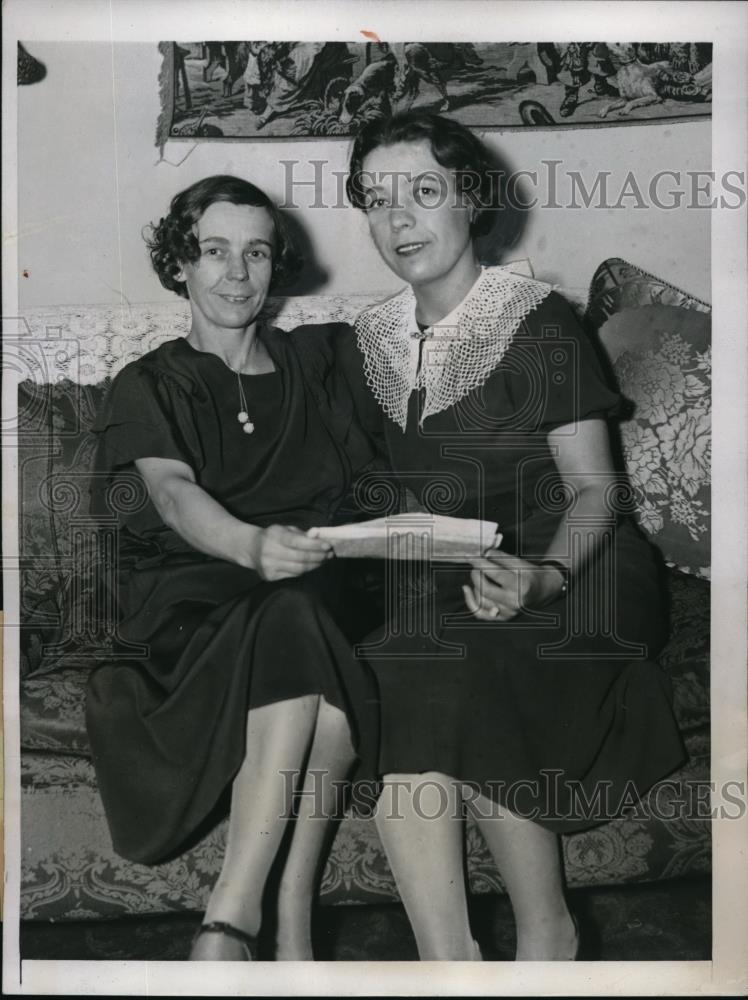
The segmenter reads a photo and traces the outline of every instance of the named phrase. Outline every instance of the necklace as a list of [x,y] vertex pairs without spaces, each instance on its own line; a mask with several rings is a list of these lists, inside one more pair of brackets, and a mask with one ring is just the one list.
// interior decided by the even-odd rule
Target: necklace
[[[250,420],[245,392],[242,384],[240,371],[230,365],[225,361],[226,365],[236,375],[237,381],[240,408],[237,414],[237,419],[242,429],[245,434],[252,434],[255,429],[254,423]],[[256,339],[250,347],[250,354],[256,343]],[[248,362],[249,354],[245,360],[245,364]]]
[[241,381],[241,377],[239,372],[235,371],[237,378],[239,397],[240,410],[237,415],[237,419],[242,428],[243,432],[247,434],[252,434],[256,427],[249,417],[247,402],[243,387]]

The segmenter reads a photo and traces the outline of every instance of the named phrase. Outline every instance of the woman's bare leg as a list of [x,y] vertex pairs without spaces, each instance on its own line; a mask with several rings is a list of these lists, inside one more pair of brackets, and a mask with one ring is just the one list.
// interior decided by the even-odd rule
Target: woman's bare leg
[[[204,922],[224,921],[253,936],[260,931],[262,893],[288,822],[291,797],[280,772],[301,769],[309,751],[315,730],[320,699],[318,695],[310,695],[249,710],[248,714],[245,761],[234,779],[225,857],[222,869],[207,906]],[[239,960],[247,958],[241,942],[220,934],[204,934],[196,940],[191,956],[193,960]]]
[[468,807],[475,818],[496,863],[512,903],[517,929],[517,945],[516,960],[569,960],[575,958],[577,947],[576,926],[568,910],[564,892],[560,844],[557,835],[530,820],[515,815],[482,794],[467,800]]
[[403,903],[413,928],[420,960],[477,960],[480,954],[470,932],[463,855],[464,825],[461,814],[459,786],[448,776],[434,772],[419,774],[390,774],[385,776],[383,793],[378,802],[376,824]]
[[342,805],[343,783],[355,759],[347,718],[341,710],[320,699],[313,739],[304,775],[291,844],[284,867],[278,893],[278,926],[276,960],[312,960],[311,919],[313,904],[324,858],[323,852],[332,830],[332,824]]

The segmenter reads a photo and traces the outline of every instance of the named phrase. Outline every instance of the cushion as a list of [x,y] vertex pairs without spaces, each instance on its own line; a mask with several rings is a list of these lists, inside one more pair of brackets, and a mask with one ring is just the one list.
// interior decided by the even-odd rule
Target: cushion
[[616,258],[601,265],[593,280],[587,316],[596,326],[619,389],[627,403],[619,429],[623,460],[636,496],[636,519],[669,564],[697,576],[709,578],[710,558],[711,329],[708,305]]
[[600,331],[600,338],[611,359],[618,387],[630,406],[630,415],[620,423],[621,444],[628,474],[636,496],[636,519],[670,564],[708,578],[710,563],[710,524],[711,364],[709,315],[673,306],[654,306],[626,309],[610,317]]
[[591,282],[587,308],[587,318],[596,329],[600,328],[610,316],[623,309],[656,304],[678,306],[701,312],[710,312],[710,306],[701,300],[620,258],[609,258],[598,267]]

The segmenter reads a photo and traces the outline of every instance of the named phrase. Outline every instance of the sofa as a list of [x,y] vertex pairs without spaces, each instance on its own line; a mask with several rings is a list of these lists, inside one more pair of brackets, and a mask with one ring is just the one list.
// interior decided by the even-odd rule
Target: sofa
[[[18,373],[19,575],[21,603],[20,660],[22,870],[20,912],[24,920],[76,920],[202,910],[222,862],[225,820],[177,858],[152,868],[125,861],[113,852],[90,758],[84,723],[84,689],[90,669],[117,648],[116,612],[98,583],[98,568],[115,560],[116,516],[93,518],[88,508],[88,483],[94,446],[90,425],[110,379],[123,365],[165,340],[188,332],[188,304],[175,298],[174,303],[28,310],[23,314],[16,340],[5,344]],[[677,717],[688,752],[688,762],[622,817],[561,839],[568,887],[642,883],[710,871],[710,823],[704,808],[704,786],[709,780],[709,520],[710,310],[707,304],[621,260],[611,258],[595,271],[583,316],[609,374],[627,402],[614,431],[617,457],[630,476],[633,515],[659,552],[668,601],[670,638],[658,661],[672,683]],[[338,829],[321,883],[320,902],[336,904],[396,901],[396,889],[372,820],[347,815]],[[309,296],[272,303],[276,324],[283,327],[324,320],[352,320],[370,297]],[[472,893],[504,892],[501,880],[476,827],[467,825],[467,869]],[[142,488],[135,475],[112,510],[141,501]]]

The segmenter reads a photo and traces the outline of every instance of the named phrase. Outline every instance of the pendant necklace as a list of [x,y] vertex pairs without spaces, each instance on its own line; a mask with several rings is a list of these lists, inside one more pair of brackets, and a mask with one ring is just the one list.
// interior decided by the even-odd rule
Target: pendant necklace
[[240,410],[237,415],[237,419],[240,424],[244,433],[251,434],[255,431],[255,424],[250,420],[246,398],[241,381],[240,373],[236,371],[239,395]]
[[[237,419],[242,429],[245,434],[252,434],[255,429],[255,425],[250,419],[246,397],[241,380],[241,373],[226,362],[227,367],[236,375],[238,388],[239,400],[239,411],[237,414]],[[250,350],[252,350],[256,341],[254,341]]]

